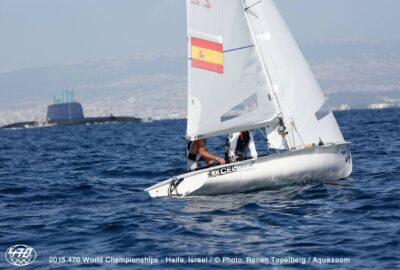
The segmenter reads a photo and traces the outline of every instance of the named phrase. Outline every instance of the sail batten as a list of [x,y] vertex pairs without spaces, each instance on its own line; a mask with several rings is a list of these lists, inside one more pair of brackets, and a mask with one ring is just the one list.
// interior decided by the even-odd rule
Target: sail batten
[[249,45],[245,46],[237,48],[225,50],[224,53],[232,52],[234,51],[250,48],[256,46],[254,45]]

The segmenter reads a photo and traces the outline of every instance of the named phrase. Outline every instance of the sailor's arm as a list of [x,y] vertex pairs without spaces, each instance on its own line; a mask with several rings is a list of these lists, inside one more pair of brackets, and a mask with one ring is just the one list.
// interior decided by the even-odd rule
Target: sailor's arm
[[217,161],[221,164],[225,164],[225,160],[222,158],[211,153],[207,151],[206,152],[205,146],[203,142],[198,142],[197,148],[198,150],[198,152],[203,158],[206,162],[207,164],[211,164],[215,161]]

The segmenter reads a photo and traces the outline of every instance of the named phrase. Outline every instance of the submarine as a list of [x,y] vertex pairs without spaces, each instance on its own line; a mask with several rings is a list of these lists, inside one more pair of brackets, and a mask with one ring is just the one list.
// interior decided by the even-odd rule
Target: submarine
[[135,123],[140,122],[143,120],[140,118],[124,116],[115,116],[111,114],[110,116],[94,117],[85,117],[82,105],[78,102],[73,100],[73,92],[67,93],[69,97],[65,103],[63,97],[62,100],[54,98],[54,104],[52,104],[47,107],[47,111],[46,120],[42,122],[38,121],[30,121],[18,122],[10,124],[0,127],[0,129],[28,128],[37,128],[57,126],[74,125],[90,124],[113,123]]

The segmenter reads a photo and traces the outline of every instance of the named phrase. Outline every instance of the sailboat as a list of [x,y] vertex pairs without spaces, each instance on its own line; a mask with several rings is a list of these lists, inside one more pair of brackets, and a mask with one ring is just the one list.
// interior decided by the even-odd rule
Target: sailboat
[[265,129],[268,139],[268,148],[280,150],[275,154],[239,162],[205,168],[173,177],[146,189],[151,197],[174,196],[179,197],[188,196],[215,195],[244,192],[250,192],[278,186],[317,181],[329,181],[348,177],[352,171],[351,144],[345,141],[327,101],[302,53],[280,14],[273,0],[187,0],[188,56],[188,92],[187,141],[223,135],[244,130]]

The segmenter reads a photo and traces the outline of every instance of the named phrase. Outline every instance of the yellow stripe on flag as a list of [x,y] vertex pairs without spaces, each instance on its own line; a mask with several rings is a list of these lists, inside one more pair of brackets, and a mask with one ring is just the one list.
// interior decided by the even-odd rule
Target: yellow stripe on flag
[[192,47],[192,59],[194,59],[212,63],[216,64],[223,65],[223,54],[224,53],[213,50],[206,49],[201,47],[193,46]]

